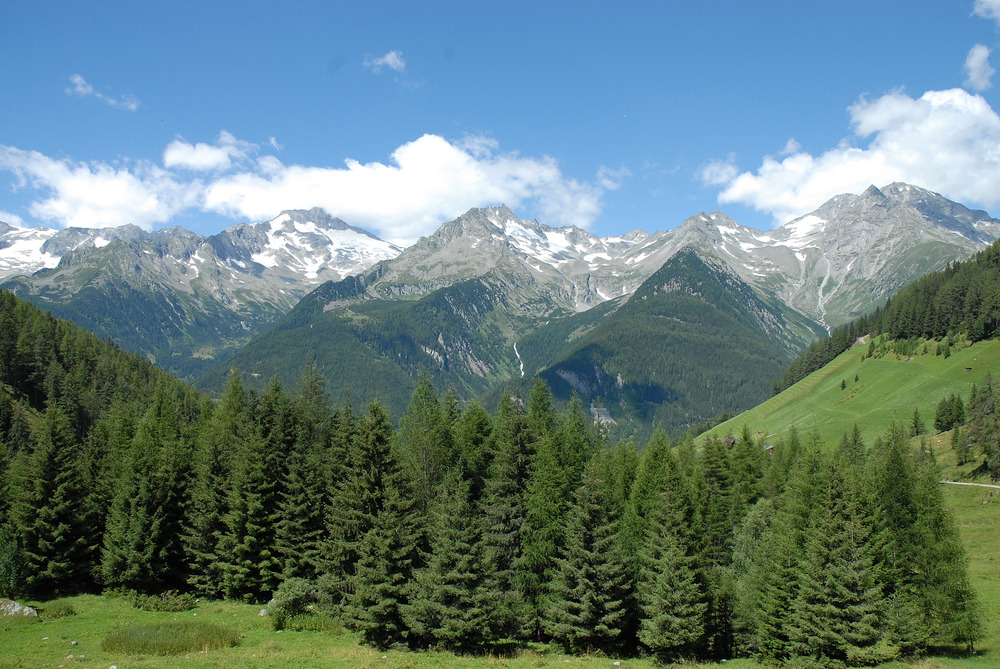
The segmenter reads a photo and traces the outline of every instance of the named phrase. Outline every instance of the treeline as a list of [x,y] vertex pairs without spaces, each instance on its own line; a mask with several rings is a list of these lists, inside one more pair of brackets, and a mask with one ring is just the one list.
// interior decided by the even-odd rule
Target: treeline
[[860,336],[888,334],[891,339],[940,339],[961,334],[973,342],[996,337],[1000,323],[1000,240],[968,260],[953,263],[945,270],[927,275],[906,286],[875,311],[833,331],[830,335],[814,343],[791,364],[781,379],[774,381],[772,392],[777,394],[826,364],[849,348]]

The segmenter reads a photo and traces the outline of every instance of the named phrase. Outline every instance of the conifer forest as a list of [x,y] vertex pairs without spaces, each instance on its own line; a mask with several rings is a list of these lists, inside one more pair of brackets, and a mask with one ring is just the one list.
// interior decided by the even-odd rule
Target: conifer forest
[[[577,399],[560,409],[540,379],[526,397],[504,395],[494,411],[435,387],[424,373],[398,426],[378,401],[326,396],[324,379],[311,367],[291,389],[274,382],[258,393],[233,376],[216,402],[139,359],[4,292],[0,295],[0,596],[42,599],[85,592],[181,593],[265,604],[284,593],[338,616],[370,646],[444,649],[469,654],[501,653],[531,642],[550,642],[566,651],[653,656],[664,661],[748,656],[779,663],[805,657],[857,666],[917,655],[936,647],[972,648],[982,627],[957,530],[942,501],[933,454],[911,449],[907,425],[895,425],[871,444],[849,433],[832,449],[796,432],[772,445],[749,433],[696,443],[690,434],[672,438],[658,430],[646,443],[612,442]],[[986,382],[968,399],[970,456],[995,453],[996,417],[992,383]]]

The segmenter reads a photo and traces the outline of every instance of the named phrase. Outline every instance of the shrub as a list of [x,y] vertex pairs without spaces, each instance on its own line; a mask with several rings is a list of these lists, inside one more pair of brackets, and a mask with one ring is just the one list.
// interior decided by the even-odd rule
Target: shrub
[[132,601],[138,596],[136,591],[121,586],[114,588],[105,588],[102,592],[103,597],[114,599],[122,599]]
[[107,635],[102,642],[101,647],[104,652],[138,655],[174,655],[231,647],[239,644],[239,634],[234,630],[216,624],[191,621],[180,621],[145,625],[140,625],[114,630]]
[[290,619],[315,615],[315,607],[320,598],[319,590],[314,582],[301,578],[289,578],[283,582],[273,594],[272,598],[267,607],[268,614],[271,618],[274,630],[283,630]]
[[135,607],[143,610],[157,612],[175,612],[186,611],[194,608],[197,604],[197,600],[195,596],[189,593],[179,593],[176,591],[172,590],[156,595],[135,595],[134,602]]
[[76,611],[70,602],[65,600],[58,600],[50,602],[41,610],[45,619],[56,619],[68,616],[75,615]]

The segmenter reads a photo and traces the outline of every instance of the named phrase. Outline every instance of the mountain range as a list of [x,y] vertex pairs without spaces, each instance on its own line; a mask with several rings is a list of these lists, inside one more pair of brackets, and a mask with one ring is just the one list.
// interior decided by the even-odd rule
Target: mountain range
[[208,238],[177,227],[148,233],[136,227],[49,230],[42,228],[20,228],[0,223],[0,275],[8,275],[1,286],[47,310],[148,357],[159,366],[187,380],[213,362],[227,357],[286,313],[309,291],[326,280],[338,280],[369,268],[376,262],[397,256],[401,249],[317,209],[286,211],[271,221],[255,224],[240,224]]
[[487,396],[542,375],[561,399],[576,391],[604,419],[625,425],[648,421],[673,430],[758,403],[793,356],[821,334],[866,312],[911,280],[971,255],[1000,236],[1000,221],[919,187],[898,183],[832,199],[815,211],[770,231],[753,230],[718,212],[697,214],[671,230],[600,238],[576,227],[557,228],[519,218],[505,206],[473,209],[403,251],[318,210],[285,212],[267,223],[242,224],[208,238],[176,228],[149,233],[134,228],[46,231],[5,226],[0,229],[0,269],[11,274],[1,287],[147,356],[163,368],[216,390],[231,368],[260,381],[275,377],[292,384],[308,363],[316,364],[335,392],[346,387],[362,398],[381,396],[397,416],[403,411],[420,368],[467,398]]

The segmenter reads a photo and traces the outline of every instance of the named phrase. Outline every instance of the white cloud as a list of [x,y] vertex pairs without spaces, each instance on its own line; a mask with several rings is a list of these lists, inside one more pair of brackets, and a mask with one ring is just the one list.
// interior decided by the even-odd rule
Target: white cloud
[[981,17],[994,20],[1000,24],[1000,0],[975,0],[973,12]]
[[[720,203],[741,203],[771,214],[779,224],[810,211],[837,194],[862,191],[870,184],[881,186],[894,181],[902,181],[925,187],[964,203],[992,207],[1000,206],[1000,118],[983,98],[960,89],[929,91],[916,100],[898,91],[870,101],[864,98],[849,108],[855,138],[846,138],[836,147],[816,156],[798,151],[780,160],[767,155],[756,172],[727,171],[732,161],[715,162],[703,169],[700,176],[705,184],[725,186],[718,197]],[[867,148],[854,146],[850,140],[870,138]]]
[[137,163],[129,168],[116,168],[103,163],[89,164],[49,158],[40,153],[0,145],[0,168],[14,173],[19,178],[15,188],[30,187],[48,194],[47,198],[36,200],[29,207],[30,215],[41,220],[71,227],[107,227],[131,223],[149,230],[155,223],[165,223],[173,216],[196,203],[193,184],[178,183],[170,173],[148,162]]
[[205,171],[216,171],[230,169],[233,164],[233,159],[243,159],[257,148],[254,144],[236,139],[231,133],[223,130],[220,134],[217,143],[213,145],[203,143],[191,144],[180,139],[176,139],[168,145],[163,154],[163,165],[168,168],[179,167],[192,170]]
[[606,175],[599,178],[604,186],[564,178],[554,160],[546,157],[539,159],[494,153],[495,142],[480,138],[466,138],[454,144],[436,135],[425,135],[394,150],[390,164],[346,160],[344,168],[285,166],[271,155],[258,160],[258,170],[231,175],[209,184],[205,192],[204,209],[229,215],[260,219],[275,215],[280,209],[321,207],[351,223],[372,229],[391,241],[406,244],[433,232],[442,222],[453,219],[473,207],[504,203],[516,208],[531,199],[549,223],[589,226],[601,211],[601,197],[610,181]]
[[134,112],[138,110],[142,103],[137,98],[130,94],[125,94],[116,98],[108,96],[96,90],[79,74],[73,74],[70,78],[70,82],[72,86],[65,89],[67,94],[76,95],[83,97],[92,96],[113,107],[123,109]]
[[990,49],[983,44],[976,44],[970,49],[965,62],[965,68],[967,75],[964,85],[977,91],[984,91],[992,86],[991,78],[995,74],[995,70],[989,63]]
[[[285,209],[321,207],[355,225],[363,226],[394,242],[406,244],[433,232],[441,223],[455,218],[471,208],[505,203],[514,208],[531,205],[547,224],[589,226],[601,212],[603,193],[617,188],[629,175],[627,170],[600,168],[591,182],[566,178],[551,157],[534,158],[499,152],[495,139],[469,136],[454,144],[437,135],[425,135],[396,149],[388,163],[345,160],[343,168],[286,165],[273,155],[250,156],[261,148],[222,132],[214,145],[173,140],[163,153],[163,168],[145,160],[117,167],[101,163],[87,164],[49,158],[39,153],[0,145],[0,168],[18,175],[17,189],[33,188],[41,194],[28,208],[33,217],[62,226],[96,227],[134,223],[148,229],[186,210],[195,209],[219,213],[239,219],[265,220]],[[199,177],[191,174],[193,169],[208,173]]]
[[736,162],[736,158],[734,154],[730,154],[725,160],[718,160],[712,161],[700,171],[700,176],[703,182],[709,185],[721,185],[729,183],[739,175],[739,168]]
[[25,225],[23,218],[18,215],[11,212],[0,210],[0,222],[4,222],[11,225],[22,227]]
[[363,65],[377,74],[381,73],[382,69],[386,67],[397,72],[404,72],[406,64],[401,52],[393,50],[380,57],[367,56],[363,61]]

